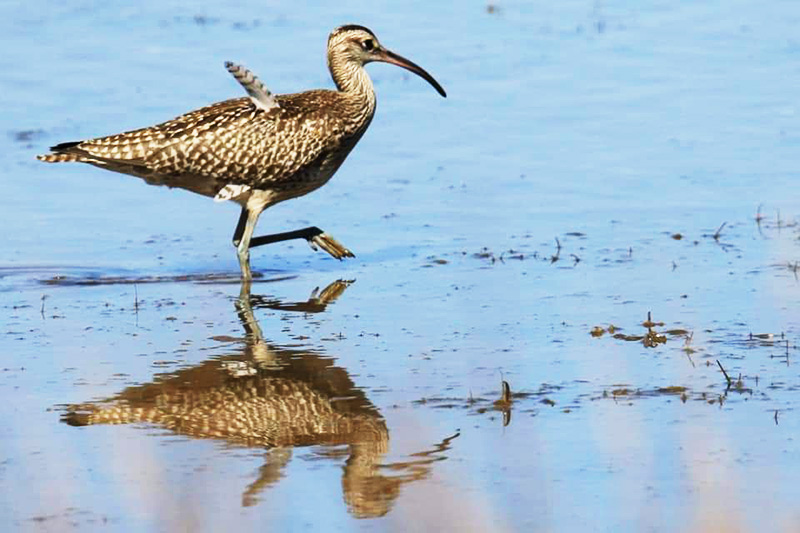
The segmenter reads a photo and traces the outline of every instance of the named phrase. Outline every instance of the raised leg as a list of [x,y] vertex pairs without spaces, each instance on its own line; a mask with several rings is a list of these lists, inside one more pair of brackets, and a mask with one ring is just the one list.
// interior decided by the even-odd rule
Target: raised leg
[[306,239],[314,251],[321,248],[335,258],[340,260],[346,257],[355,257],[354,254],[331,236],[324,232],[319,228],[314,226],[292,231],[251,238],[250,248],[283,241],[295,239]]
[[232,239],[234,246],[238,247],[239,244],[244,231],[248,216],[248,210],[243,207]]
[[247,280],[252,279],[252,275],[249,264],[249,249],[255,247],[282,241],[297,239],[305,239],[314,250],[321,248],[335,258],[340,260],[346,257],[355,257],[353,253],[332,237],[317,227],[309,227],[298,230],[256,237],[252,237],[256,223],[261,212],[243,207],[233,237],[233,243],[236,247],[243,279]]

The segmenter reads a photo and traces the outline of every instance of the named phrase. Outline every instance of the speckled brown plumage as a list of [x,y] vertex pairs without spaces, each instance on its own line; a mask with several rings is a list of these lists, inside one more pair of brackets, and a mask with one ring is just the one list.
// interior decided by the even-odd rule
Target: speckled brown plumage
[[227,184],[239,184],[274,193],[271,204],[304,194],[319,187],[331,177],[364,132],[373,115],[374,108],[347,94],[320,90],[276,97],[281,107],[266,111],[258,108],[250,98],[239,98],[222,102],[191,112],[159,125],[116,135],[53,147],[57,154],[39,157],[46,161],[78,161],[141,177],[151,184],[183,188],[212,198]]
[[419,66],[383,48],[371,30],[352,24],[335,29],[328,38],[328,66],[338,90],[317,90],[274,97],[253,74],[242,66],[227,63],[228,70],[251,96],[224,101],[183,115],[162,124],[115,135],[53,146],[51,154],[36,156],[44,162],[81,162],[142,178],[149,184],[181,188],[220,200],[232,200],[242,205],[242,214],[233,240],[237,247],[243,279],[250,279],[249,247],[295,238],[304,238],[338,258],[353,256],[350,251],[317,228],[313,228],[251,240],[258,217],[267,206],[306,194],[325,184],[337,170],[366,130],[374,115],[376,102],[372,83],[363,66],[370,61],[390,62],[414,72],[430,82],[443,97],[445,92],[434,79]]

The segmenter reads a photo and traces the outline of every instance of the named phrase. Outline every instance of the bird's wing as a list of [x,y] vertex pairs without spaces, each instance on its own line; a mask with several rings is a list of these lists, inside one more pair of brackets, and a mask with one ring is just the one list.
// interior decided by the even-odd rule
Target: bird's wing
[[73,155],[79,158],[107,160],[134,165],[147,165],[158,160],[153,156],[160,151],[176,145],[189,142],[193,139],[201,139],[208,134],[212,135],[220,128],[256,111],[249,98],[240,98],[221,102],[187,113],[169,121],[153,126],[102,137],[75,142],[62,143],[50,148],[55,155],[66,154]]
[[256,105],[266,111],[279,107],[279,105],[276,99],[263,83],[253,72],[241,65],[229,61],[224,63],[227,69],[242,86]]
[[[143,178],[150,184],[182,188],[213,197],[229,182],[248,183],[258,172],[251,153],[254,138],[267,142],[274,134],[276,113],[268,113],[257,107],[250,98],[239,98],[218,103],[180,116],[172,120],[150,127],[108,136],[76,142],[62,143],[51,148],[52,154],[39,156],[40,160],[48,162],[85,162],[111,170]],[[242,129],[248,129],[250,133],[243,138],[240,134]]]
[[[76,161],[90,163],[112,170],[141,177],[151,184],[183,188],[211,197],[221,194],[218,200],[232,199],[248,191],[243,186],[258,189],[304,185],[322,171],[331,174],[349,150],[337,150],[338,143],[345,130],[340,113],[331,113],[331,104],[338,97],[334,91],[310,91],[296,95],[284,95],[276,98],[281,105],[266,111],[247,97],[224,101],[183,115],[158,125],[115,135],[53,146],[53,153],[40,158],[49,162]],[[331,163],[333,154],[340,154],[335,163]]]

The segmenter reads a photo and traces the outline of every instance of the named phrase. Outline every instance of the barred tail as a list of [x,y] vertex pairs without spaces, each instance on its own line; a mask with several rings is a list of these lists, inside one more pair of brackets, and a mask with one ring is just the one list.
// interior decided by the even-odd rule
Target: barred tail
[[37,155],[36,158],[40,161],[51,163],[70,162],[76,162],[81,160],[80,156],[73,154],[56,153],[54,154],[47,154]]
[[69,162],[74,162],[82,160],[81,154],[74,151],[81,142],[67,142],[65,143],[61,143],[50,148],[53,153],[40,155],[37,155],[36,158],[41,161],[50,163]]

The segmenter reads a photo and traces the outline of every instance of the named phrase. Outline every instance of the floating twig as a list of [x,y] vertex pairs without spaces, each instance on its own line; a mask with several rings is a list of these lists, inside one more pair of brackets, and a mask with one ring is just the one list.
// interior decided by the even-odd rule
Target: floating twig
[[691,346],[693,338],[693,332],[691,332],[686,336],[683,350],[685,353],[693,368],[697,368],[691,356],[695,351]]
[[731,379],[724,368],[721,364],[719,360],[716,360],[717,363],[719,367],[723,373],[725,378],[727,382],[728,387],[730,388],[732,381]]
[[503,427],[509,426],[511,419],[511,405],[512,401],[510,387],[507,381],[502,380],[501,385],[502,388],[501,393],[501,398],[493,403],[494,408],[502,412],[503,414]]
[[501,401],[508,402],[510,403],[511,399],[511,395],[510,386],[507,381],[503,380],[502,385]]
[[722,229],[726,226],[727,222],[723,222],[721,225],[713,235],[713,239],[718,242],[721,235]]
[[501,398],[493,403],[495,408],[501,410],[506,410],[510,409],[512,401],[510,386],[508,382],[502,379],[501,386]]
[[558,238],[558,237],[555,238],[556,244],[556,253],[550,257],[550,262],[553,263],[557,262],[559,260],[562,247]]

